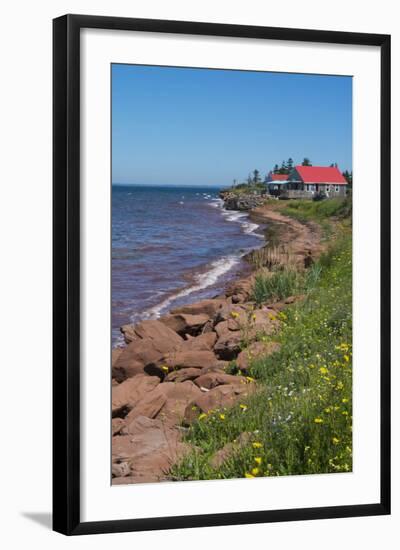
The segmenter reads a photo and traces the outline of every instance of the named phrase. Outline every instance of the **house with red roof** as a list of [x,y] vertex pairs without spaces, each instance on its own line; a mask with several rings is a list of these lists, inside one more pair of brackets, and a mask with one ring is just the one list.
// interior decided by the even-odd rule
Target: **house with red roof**
[[276,194],[282,198],[311,198],[318,193],[324,193],[328,198],[346,195],[347,181],[337,167],[311,166],[296,165],[289,174],[285,176],[286,181],[279,179],[282,183],[279,187],[279,191],[271,194]]

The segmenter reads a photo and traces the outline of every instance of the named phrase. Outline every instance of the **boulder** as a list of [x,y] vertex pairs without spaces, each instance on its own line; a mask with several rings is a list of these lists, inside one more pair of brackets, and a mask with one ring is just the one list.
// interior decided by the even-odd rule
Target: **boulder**
[[250,344],[248,348],[240,352],[236,360],[237,366],[242,373],[244,374],[248,373],[250,367],[251,361],[260,357],[267,356],[279,350],[280,346],[277,342],[271,342],[265,343],[257,341]]
[[134,326],[134,332],[139,338],[152,340],[156,342],[161,342],[165,340],[170,340],[170,345],[176,348],[182,343],[182,339],[176,332],[165,325],[165,324],[158,320],[145,320]]
[[225,361],[219,360],[215,366],[206,367],[202,368],[199,372],[199,376],[202,375],[206,374],[210,372],[214,372],[225,373],[227,368],[230,364],[229,361]]
[[134,325],[130,324],[128,324],[120,327],[120,331],[123,335],[125,343],[128,344],[137,339],[138,337],[135,332],[134,329]]
[[114,437],[112,442],[113,484],[155,482],[165,479],[168,471],[173,463],[186,454],[190,447],[180,441],[180,436],[177,430],[171,429],[159,420],[153,420],[139,415],[130,425],[129,434]]
[[124,416],[140,401],[145,394],[151,391],[159,384],[160,380],[158,377],[145,375],[138,375],[133,378],[131,378],[112,388],[112,415],[114,418]]
[[178,313],[183,314],[197,315],[202,314],[206,315],[210,318],[214,317],[215,314],[225,302],[225,299],[216,298],[214,299],[206,299],[193,304],[188,305],[176,308],[170,311],[173,315]]
[[172,371],[165,377],[164,382],[172,382],[179,383],[183,382],[187,380],[193,380],[200,375],[202,371],[197,368],[185,368],[174,371]]
[[221,321],[223,322],[219,322],[214,328],[215,331],[218,339],[220,337],[229,330],[229,325],[228,321]]
[[242,305],[232,304],[226,304],[218,310],[214,318],[214,325],[218,325],[220,323],[224,321],[237,321],[238,325],[236,330],[240,328],[240,325],[246,322],[248,317],[248,312],[246,308]]
[[158,387],[144,395],[135,405],[128,414],[125,419],[125,427],[123,432],[130,433],[125,431],[129,428],[130,423],[137,417],[142,416],[152,419],[157,417],[157,416],[165,404],[167,400],[166,392],[161,388],[165,385],[161,383]]
[[122,353],[123,352],[123,348],[118,347],[112,349],[112,367],[116,363],[119,357]]
[[122,428],[125,424],[123,419],[121,418],[113,418],[112,421],[112,434],[113,436],[116,435],[120,432]]
[[170,370],[184,368],[201,368],[218,365],[218,360],[212,351],[176,351],[164,356],[163,360],[165,364]]
[[227,444],[221,449],[216,452],[211,458],[209,462],[212,468],[217,469],[221,467],[227,460],[233,457],[235,453],[241,449],[249,444],[252,438],[252,434],[248,432],[243,432],[232,442]]
[[234,281],[229,285],[226,291],[226,297],[232,297],[232,302],[236,303],[248,301],[252,293],[253,286],[254,282],[254,275],[250,275],[250,276],[240,280]]
[[209,320],[208,315],[202,314],[193,315],[191,314],[175,313],[177,314],[170,314],[160,318],[160,322],[161,322],[166,326],[177,333],[183,336],[184,334],[197,335],[201,331],[204,326]]
[[180,336],[160,323],[157,325],[144,325],[153,321],[144,321],[138,332],[144,336],[130,342],[119,356],[114,365],[112,371],[113,378],[120,382],[128,378],[145,373],[161,377],[165,376],[161,366],[164,355],[169,352],[179,348],[183,341]]
[[210,410],[227,408],[232,406],[240,399],[244,399],[253,392],[255,388],[255,384],[229,384],[216,387],[207,392],[203,393],[186,407],[184,418],[186,423],[189,423],[196,419],[201,412],[207,413]]
[[261,309],[257,309],[252,312],[250,316],[250,320],[247,329],[247,334],[248,338],[254,339],[260,334],[264,334],[269,335],[273,333],[276,329],[279,323],[276,317],[276,312],[268,308]]
[[208,332],[195,337],[191,337],[182,343],[178,351],[210,351],[212,350],[217,338],[217,334],[214,332]]
[[211,389],[218,386],[226,384],[233,384],[231,385],[240,384],[247,384],[247,379],[241,376],[230,375],[225,373],[217,372],[209,372],[198,377],[194,382],[199,388]]
[[135,406],[126,417],[125,426],[122,430],[122,434],[130,433],[130,425],[133,420],[140,416],[144,416],[148,418],[155,418],[162,419],[170,424],[178,423],[183,417],[186,405],[202,393],[200,389],[190,381],[186,381],[178,384],[171,382],[165,382],[156,387],[155,389],[143,396],[143,398],[137,402]]
[[227,328],[219,337],[214,347],[214,351],[218,358],[229,361],[233,359],[237,356],[240,351],[242,336],[240,331],[231,331]]

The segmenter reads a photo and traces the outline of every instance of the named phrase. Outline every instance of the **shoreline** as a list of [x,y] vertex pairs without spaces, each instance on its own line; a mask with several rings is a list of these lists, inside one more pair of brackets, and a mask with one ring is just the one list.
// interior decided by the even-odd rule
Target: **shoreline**
[[[269,355],[279,349],[279,343],[257,341],[257,334],[273,335],[280,326],[279,315],[282,310],[304,297],[290,296],[280,302],[268,301],[258,306],[252,301],[253,281],[258,268],[252,256],[257,255],[264,261],[275,245],[268,242],[248,253],[246,260],[252,269],[245,277],[235,277],[220,295],[191,302],[176,308],[156,319],[142,321],[121,327],[126,346],[112,350],[112,485],[165,481],[171,481],[170,468],[188,454],[193,448],[183,440],[183,435],[193,421],[207,416],[210,411],[225,411],[257,393],[259,384],[248,375],[251,358]],[[273,233],[276,242],[281,246],[290,245],[297,269],[304,269],[304,258],[311,248],[315,256],[319,254],[321,232],[310,224],[303,224],[279,212],[279,205],[267,203],[249,211],[249,219],[269,226],[264,238]],[[289,255],[282,254],[277,261],[283,266],[288,264]]]
[[[240,249],[230,255],[220,257],[202,266],[191,274],[191,281],[185,286],[166,293],[159,302],[136,314],[131,314],[129,322],[119,327],[119,338],[112,342],[112,349],[123,348],[127,344],[123,340],[122,326],[140,323],[145,320],[155,320],[169,314],[171,310],[186,306],[204,299],[214,299],[225,295],[226,291],[237,281],[247,278],[254,272],[255,267],[249,260],[254,251],[264,248],[268,244],[265,227],[259,233],[260,227],[268,223],[262,219],[256,221],[252,215],[252,211],[226,209],[222,198],[223,204],[220,208],[221,214],[231,222],[239,222],[242,227],[242,231],[259,239],[260,245],[252,247],[242,252]],[[241,214],[247,218],[244,223],[237,220],[229,219],[230,215]],[[224,269],[224,265],[230,261],[232,265],[219,275],[218,270]],[[181,298],[195,294],[192,298],[180,302]],[[248,232],[249,223],[257,226]],[[207,284],[207,278],[211,278],[211,282]],[[216,291],[220,286],[220,292]],[[219,279],[223,281],[218,284]],[[116,328],[112,328],[113,333]]]

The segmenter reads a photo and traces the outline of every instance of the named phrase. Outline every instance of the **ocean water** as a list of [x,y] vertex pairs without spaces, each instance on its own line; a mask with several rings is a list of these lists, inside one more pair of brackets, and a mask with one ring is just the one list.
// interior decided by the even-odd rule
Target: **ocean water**
[[263,241],[262,228],[248,220],[248,214],[224,210],[217,189],[204,188],[131,186],[113,185],[112,190],[112,336],[113,346],[122,342],[119,327],[124,324],[157,317],[177,306],[221,293],[229,280],[235,277],[244,267],[243,255],[250,250],[261,246]]

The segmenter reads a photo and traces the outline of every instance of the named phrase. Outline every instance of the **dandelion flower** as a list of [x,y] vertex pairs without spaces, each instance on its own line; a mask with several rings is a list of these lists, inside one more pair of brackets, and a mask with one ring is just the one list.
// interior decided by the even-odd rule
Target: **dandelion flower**
[[231,317],[235,319],[235,318],[239,317],[239,313],[235,311],[232,311],[231,313]]
[[168,366],[164,365],[161,366],[161,367],[164,372],[168,372],[169,370]]
[[252,475],[255,476],[259,473],[259,469],[260,468],[256,467],[252,469],[251,472]]
[[340,441],[338,438],[334,437],[332,438],[332,442],[334,445],[338,445]]
[[243,404],[240,404],[239,406],[243,411],[243,412],[247,410],[247,405]]
[[244,475],[245,475],[245,478],[251,479],[249,478],[254,478],[255,476],[251,474],[246,472]]
[[220,414],[219,416],[221,420],[225,420],[225,414]]
[[328,374],[328,369],[325,367],[321,367],[319,370],[320,373],[323,374]]
[[207,417],[207,414],[203,413],[198,417],[199,419],[200,420],[201,420]]
[[258,449],[256,448],[260,448],[262,447],[262,443],[260,442],[253,442],[252,446],[254,447],[252,448]]
[[320,424],[323,423],[323,419],[318,417],[314,419],[314,423]]
[[254,459],[257,464],[260,465],[262,462],[262,458],[260,457],[255,457]]

